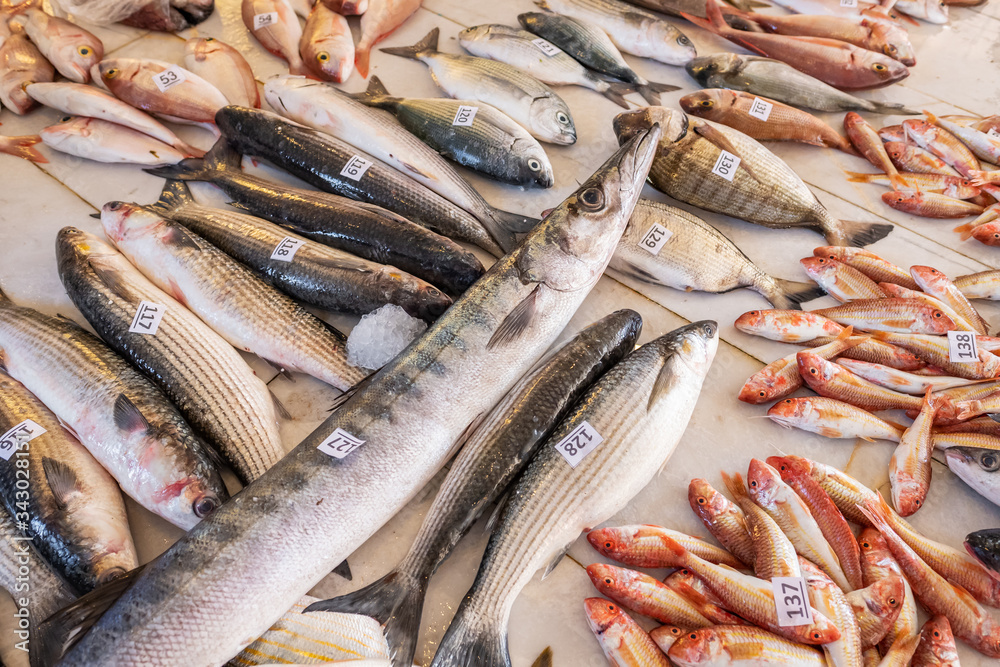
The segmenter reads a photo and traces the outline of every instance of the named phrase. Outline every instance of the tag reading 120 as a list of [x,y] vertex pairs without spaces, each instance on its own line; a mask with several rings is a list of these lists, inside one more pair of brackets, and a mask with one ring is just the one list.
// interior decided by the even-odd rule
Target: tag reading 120
[[185,81],[186,79],[185,71],[176,64],[156,74],[153,78],[156,85],[161,92],[166,92],[168,89]]
[[151,335],[155,335],[165,312],[165,306],[147,301],[141,301],[128,330],[131,333],[137,333]]
[[642,238],[640,242],[640,246],[654,256],[658,255],[663,246],[672,235],[670,231],[661,225],[654,222],[650,228]]
[[323,441],[317,448],[321,451],[330,456],[339,459],[343,459],[364,444],[366,441],[360,439],[337,427],[334,432]]
[[32,420],[27,419],[14,426],[6,432],[0,437],[0,458],[8,461],[15,451],[22,444],[29,442],[48,431]]
[[724,150],[722,150],[711,172],[720,176],[729,181],[732,181],[741,161],[738,157]]
[[949,353],[949,361],[961,363],[973,363],[979,361],[977,342],[975,332],[963,331],[948,331]]
[[802,577],[775,577],[771,579],[779,626],[788,627],[807,625],[813,623],[812,612],[808,599],[807,587],[805,581]]
[[603,442],[603,438],[587,421],[583,421],[568,435],[554,446],[557,450],[562,455],[572,468],[576,468],[583,459]]
[[457,126],[470,127],[472,126],[479,107],[472,106],[460,105],[453,120],[452,126]]

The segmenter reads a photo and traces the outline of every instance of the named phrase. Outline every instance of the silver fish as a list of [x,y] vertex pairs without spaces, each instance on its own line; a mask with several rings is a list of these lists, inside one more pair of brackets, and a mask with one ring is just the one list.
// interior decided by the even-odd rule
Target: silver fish
[[150,167],[175,164],[190,156],[159,140],[135,130],[102,119],[83,117],[65,117],[57,124],[45,128],[38,134],[45,145],[60,152],[103,163],[137,164]]
[[372,584],[345,596],[313,604],[306,611],[337,611],[372,616],[384,625],[395,667],[412,667],[422,609],[429,579],[486,508],[495,501],[528,462],[538,447],[580,396],[592,383],[633,349],[641,328],[642,318],[634,311],[622,310],[606,317],[582,331],[521,380],[497,405],[463,447],[450,469],[408,553],[392,572]]
[[[224,506],[204,527],[190,532],[147,567],[61,662],[66,667],[104,663],[204,667],[220,665],[272,625],[296,601],[397,512],[444,465],[467,426],[493,407],[550,345],[603,272],[641,190],[660,131],[656,128],[631,140],[524,239],[517,250],[499,261],[437,322],[342,405],[328,420],[273,468]],[[338,447],[359,446],[342,460],[317,449],[326,441]],[[65,624],[63,632],[73,632],[75,625]],[[194,621],[200,631],[189,631]]]
[[978,493],[1000,507],[1000,459],[1000,451],[986,448],[960,447],[950,447],[944,451],[948,467],[957,476]]
[[801,303],[823,296],[823,290],[812,283],[802,283],[774,278],[755,265],[735,244],[705,221],[681,209],[643,199],[638,204],[608,268],[641,281],[681,290],[720,293],[743,287],[751,288],[766,298],[777,309],[797,309]]
[[474,664],[480,667],[501,667],[510,664],[507,647],[507,624],[514,601],[539,568],[546,567],[545,575],[552,571],[581,532],[610,518],[624,507],[665,465],[687,426],[718,345],[717,324],[705,320],[683,327],[641,346],[603,376],[552,433],[508,493],[473,585],[463,600],[438,648],[431,667],[456,667]]

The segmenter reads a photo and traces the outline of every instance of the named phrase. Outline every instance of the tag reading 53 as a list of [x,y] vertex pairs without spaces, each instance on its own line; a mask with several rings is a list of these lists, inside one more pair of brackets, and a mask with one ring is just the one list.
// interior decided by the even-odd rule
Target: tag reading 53
[[186,79],[185,71],[177,65],[174,65],[153,76],[153,81],[161,92],[166,92],[168,89],[185,81]]
[[786,627],[808,625],[813,622],[811,609],[808,599],[807,585],[802,577],[775,577],[771,579],[779,626]]
[[334,432],[323,441],[317,448],[321,451],[330,456],[342,460],[366,442],[337,427]]
[[603,442],[603,438],[587,421],[583,421],[568,435],[554,446],[566,460],[572,468],[576,468],[583,459]]

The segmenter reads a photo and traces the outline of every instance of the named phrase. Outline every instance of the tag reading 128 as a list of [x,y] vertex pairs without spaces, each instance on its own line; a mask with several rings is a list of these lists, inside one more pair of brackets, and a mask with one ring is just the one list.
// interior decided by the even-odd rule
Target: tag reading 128
[[808,591],[805,581],[802,577],[775,577],[771,579],[779,626],[788,627],[807,625],[813,623],[812,612],[808,599]]
[[555,445],[555,447],[572,468],[576,468],[583,459],[603,442],[603,438],[587,421],[583,421],[568,435]]

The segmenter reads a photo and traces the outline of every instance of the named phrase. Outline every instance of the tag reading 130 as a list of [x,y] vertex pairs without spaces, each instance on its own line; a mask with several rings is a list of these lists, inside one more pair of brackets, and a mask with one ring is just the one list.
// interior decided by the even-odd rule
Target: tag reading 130
[[786,627],[808,625],[813,622],[811,608],[809,603],[806,583],[802,577],[775,577],[771,579],[779,626]]
[[712,172],[729,181],[733,181],[735,173],[741,161],[740,158],[724,150],[722,150],[712,170]]

